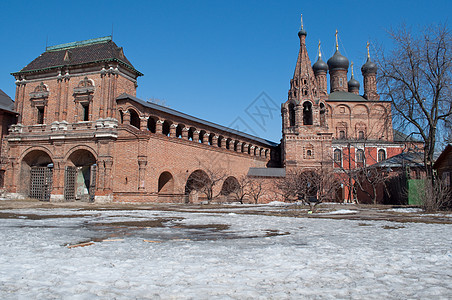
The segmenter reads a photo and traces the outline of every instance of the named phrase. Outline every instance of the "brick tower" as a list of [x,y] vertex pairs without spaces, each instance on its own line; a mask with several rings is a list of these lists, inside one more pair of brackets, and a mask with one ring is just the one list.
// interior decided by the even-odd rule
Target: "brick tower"
[[300,41],[300,47],[297,61],[293,77],[290,81],[290,89],[288,93],[288,100],[282,106],[282,132],[283,136],[282,141],[284,166],[288,169],[300,167],[312,168],[319,167],[325,162],[329,160],[331,145],[331,134],[328,133],[328,128],[326,116],[327,111],[324,99],[326,95],[326,72],[327,68],[326,64],[322,61],[320,55],[313,71],[306,47],[306,39],[307,33],[301,24],[301,29],[298,33]]

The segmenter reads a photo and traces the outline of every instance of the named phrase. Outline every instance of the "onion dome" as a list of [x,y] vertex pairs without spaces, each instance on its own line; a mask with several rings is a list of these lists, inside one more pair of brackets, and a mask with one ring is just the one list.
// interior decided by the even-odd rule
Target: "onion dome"
[[340,50],[336,50],[335,54],[327,61],[328,67],[330,71],[339,70],[348,70],[349,66],[349,60],[338,51]]
[[369,55],[366,62],[362,67],[361,70],[363,74],[376,73],[378,68],[376,64],[370,60],[370,59]]
[[314,73],[316,74],[319,72],[327,72],[328,70],[328,65],[322,60],[321,55],[320,46],[320,42],[319,40],[318,53],[318,59],[316,63],[312,66]]
[[320,56],[316,63],[315,62],[312,68],[313,68],[314,73],[317,73],[321,71],[327,72],[328,68],[328,67],[327,63],[325,63]]
[[305,36],[306,37],[307,36],[307,32],[302,28],[298,33],[299,38],[301,38],[301,36]]
[[369,43],[368,41],[366,46],[367,50],[367,60],[365,64],[361,67],[362,74],[367,74],[376,73],[378,68],[376,64],[371,61],[370,56],[369,47]]
[[353,62],[351,62],[351,77],[349,81],[348,82],[348,91],[351,92],[355,91],[359,91],[360,85],[360,84],[354,77]]
[[349,81],[348,83],[348,87],[349,91],[356,89],[358,89],[358,91],[360,87],[360,83],[353,77],[355,76],[352,76]]

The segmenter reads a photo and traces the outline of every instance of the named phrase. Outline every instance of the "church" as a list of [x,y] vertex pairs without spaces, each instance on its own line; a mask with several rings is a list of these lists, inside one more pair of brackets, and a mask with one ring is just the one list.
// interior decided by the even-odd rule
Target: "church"
[[[307,33],[302,27],[298,34],[300,48],[287,99],[281,106],[282,126],[282,143],[276,143],[174,110],[136,97],[137,81],[142,75],[126,57],[123,48],[116,45],[111,37],[106,37],[52,46],[19,71],[11,74],[16,78],[16,92],[13,108],[0,107],[2,115],[15,116],[2,119],[1,169],[3,187],[9,197],[17,199],[29,197],[45,201],[143,202],[197,203],[201,200],[196,193],[201,189],[199,177],[210,183],[219,169],[223,174],[211,192],[226,199],[241,178],[248,176],[270,184],[273,179],[284,177],[290,170],[330,167],[340,172],[375,163],[401,153],[406,147],[405,135],[393,131],[391,117],[391,103],[380,100],[376,85],[377,66],[372,61],[368,50],[367,61],[361,68],[364,79],[364,95],[359,95],[360,83],[353,77],[353,65],[348,79],[349,60],[340,53],[336,39],[336,53],[325,63],[322,59],[319,46],[317,61],[312,65],[306,49]],[[276,200],[275,195],[264,196],[262,201]],[[343,201],[348,192],[345,188],[339,192]]]

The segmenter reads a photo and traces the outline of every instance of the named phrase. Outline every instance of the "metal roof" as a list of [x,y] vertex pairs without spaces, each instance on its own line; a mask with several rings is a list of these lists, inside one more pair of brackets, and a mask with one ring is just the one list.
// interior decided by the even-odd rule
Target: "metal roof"
[[247,175],[249,176],[258,177],[285,177],[287,171],[283,168],[250,168]]
[[13,113],[17,113],[14,110],[14,102],[4,91],[0,89],[0,109]]
[[74,66],[91,63],[106,62],[115,61],[133,71],[139,76],[144,75],[136,70],[131,63],[125,56],[122,48],[117,46],[111,39],[111,37],[104,37],[102,38],[94,39],[83,41],[75,42],[48,47],[46,51],[39,56],[18,72],[12,73],[12,75],[35,72],[51,69],[59,68],[67,66]]
[[390,167],[390,168],[405,167],[424,167],[423,155],[425,155],[421,152],[405,152],[407,153],[402,153],[394,156],[382,161],[372,165],[374,167],[381,167],[385,168]]

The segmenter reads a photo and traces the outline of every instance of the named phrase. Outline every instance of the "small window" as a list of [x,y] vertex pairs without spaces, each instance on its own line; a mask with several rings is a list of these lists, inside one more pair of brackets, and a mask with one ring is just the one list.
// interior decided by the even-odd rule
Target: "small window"
[[382,161],[386,159],[386,153],[384,149],[380,149],[379,151],[378,149],[378,162]]
[[358,134],[358,138],[359,140],[363,140],[364,138],[364,131],[359,131]]
[[356,159],[357,163],[364,163],[364,151],[362,149],[358,149],[356,153]]
[[338,165],[339,166],[343,165],[342,164],[342,151],[339,149],[335,149],[334,152],[334,163]]
[[311,150],[307,150],[306,154],[307,158],[311,158],[312,154],[312,151]]
[[289,126],[295,126],[295,109],[294,104],[290,103],[288,107],[289,111]]
[[339,133],[339,139],[345,139],[346,138],[345,131],[344,130],[340,130]]
[[340,78],[339,81],[339,86],[342,87],[343,85],[343,78]]
[[89,105],[87,102],[86,104],[82,104],[82,111],[83,117],[83,121],[89,121]]
[[44,124],[44,118],[45,108],[43,107],[37,107],[37,124]]

